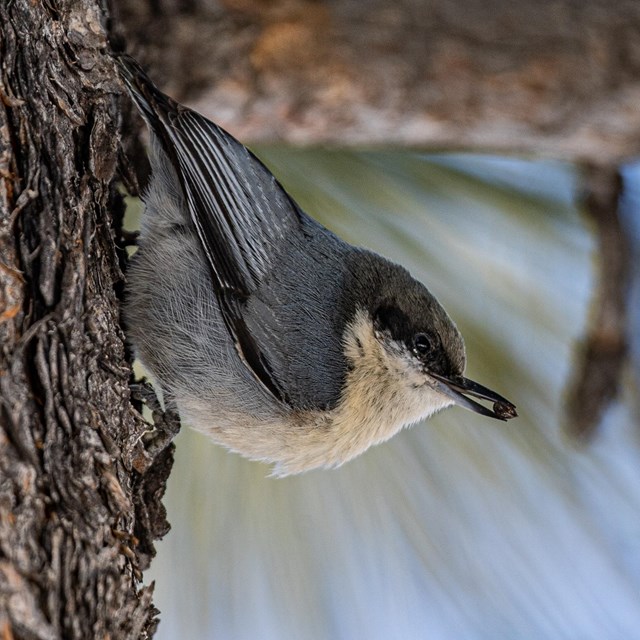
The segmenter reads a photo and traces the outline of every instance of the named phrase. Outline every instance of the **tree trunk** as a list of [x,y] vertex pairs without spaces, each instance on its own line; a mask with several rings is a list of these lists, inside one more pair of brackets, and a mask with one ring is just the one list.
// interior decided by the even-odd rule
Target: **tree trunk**
[[118,314],[122,275],[114,242],[114,223],[123,213],[123,203],[113,185],[117,156],[118,87],[106,47],[106,8],[93,0],[62,0],[44,3],[14,0],[0,3],[0,394],[0,637],[7,639],[129,639],[150,637],[155,624],[150,588],[140,588],[141,573],[154,553],[152,541],[168,529],[160,499],[173,457],[170,446],[153,456],[146,450],[142,437],[148,427],[131,403],[128,382],[130,376]]

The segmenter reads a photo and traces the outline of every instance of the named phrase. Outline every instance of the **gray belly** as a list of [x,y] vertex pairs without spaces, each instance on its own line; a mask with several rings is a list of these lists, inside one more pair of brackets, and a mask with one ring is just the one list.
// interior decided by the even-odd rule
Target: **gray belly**
[[127,271],[125,318],[129,336],[139,358],[163,389],[164,394],[173,398],[184,421],[199,429],[208,431],[218,425],[222,428],[242,419],[252,423],[271,422],[280,418],[285,410],[254,376],[240,358],[225,326],[206,266],[194,238],[187,232],[167,229],[143,240]]

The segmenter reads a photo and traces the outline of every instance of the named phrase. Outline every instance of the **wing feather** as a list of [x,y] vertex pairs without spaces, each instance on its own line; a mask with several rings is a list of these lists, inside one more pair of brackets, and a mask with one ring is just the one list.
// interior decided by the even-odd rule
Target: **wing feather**
[[180,180],[191,218],[210,266],[214,284],[226,324],[242,358],[274,396],[285,403],[289,397],[245,321],[243,304],[271,274],[286,242],[291,240],[291,234],[305,235],[301,223],[310,221],[272,175],[257,158],[231,135],[199,114],[177,103],[157,89],[135,60],[124,54],[116,57],[123,78],[142,115],[161,143]]

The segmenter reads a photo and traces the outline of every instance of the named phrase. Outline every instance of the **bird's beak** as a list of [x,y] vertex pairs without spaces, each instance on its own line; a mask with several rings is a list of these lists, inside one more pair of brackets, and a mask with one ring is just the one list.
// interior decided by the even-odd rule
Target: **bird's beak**
[[[451,398],[457,405],[486,416],[505,421],[517,417],[516,406],[495,392],[473,381],[461,376],[451,379],[429,372],[429,376],[432,380],[431,386],[437,391]],[[469,399],[466,395],[472,396],[493,402],[493,410],[473,400]]]

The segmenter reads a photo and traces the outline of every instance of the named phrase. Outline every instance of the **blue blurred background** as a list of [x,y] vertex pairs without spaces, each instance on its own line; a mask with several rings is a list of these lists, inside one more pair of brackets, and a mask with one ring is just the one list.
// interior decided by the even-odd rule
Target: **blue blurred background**
[[[640,440],[637,380],[640,367],[627,367],[622,396],[611,406],[592,442],[578,445],[562,435],[563,393],[573,363],[575,346],[586,326],[594,281],[595,241],[576,204],[578,177],[570,165],[462,155],[422,155],[399,152],[360,153],[268,147],[254,149],[307,211],[348,241],[368,247],[404,265],[438,297],[460,328],[467,342],[469,375],[516,402],[521,418],[508,423],[495,422],[454,407],[338,469],[278,480],[268,478],[269,468],[227,452],[185,427],[177,439],[177,458],[166,500],[172,531],[158,546],[158,555],[144,579],[156,581],[155,602],[162,612],[157,639],[270,640],[557,639],[608,640],[640,638]],[[638,209],[640,198],[633,189],[627,200]],[[640,172],[630,168],[627,175],[638,185]]]

